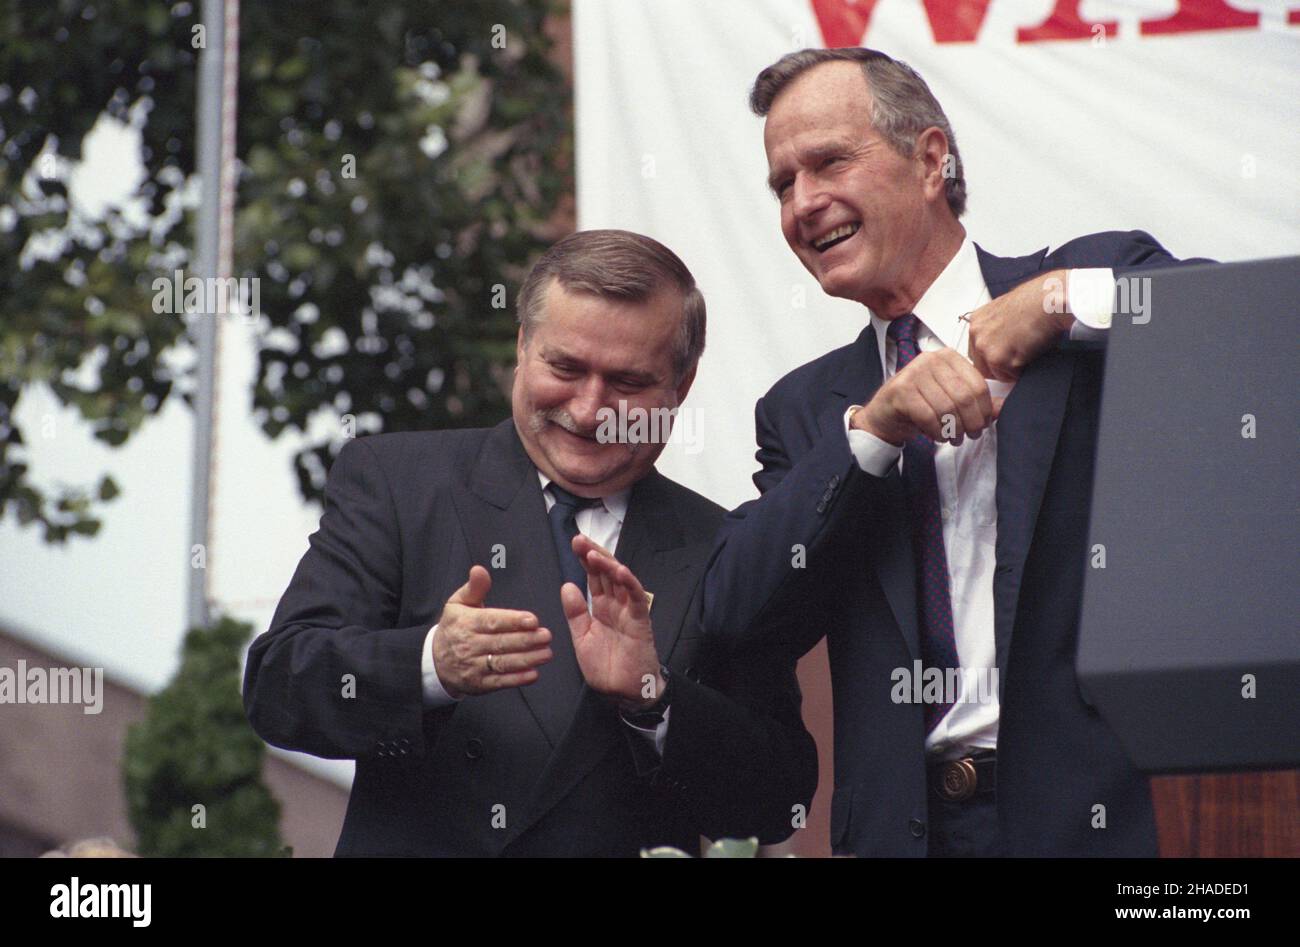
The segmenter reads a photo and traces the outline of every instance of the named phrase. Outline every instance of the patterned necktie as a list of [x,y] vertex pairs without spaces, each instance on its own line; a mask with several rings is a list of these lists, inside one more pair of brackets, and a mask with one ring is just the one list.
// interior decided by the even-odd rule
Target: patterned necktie
[[[956,648],[947,563],[934,456],[935,443],[923,434],[918,434],[904,443],[902,475],[909,503],[917,580],[917,595],[923,667],[943,670],[960,667]],[[918,318],[910,313],[890,321],[886,335],[895,342],[897,352],[896,371],[900,371],[919,354],[917,339]],[[951,702],[924,704],[926,734],[930,733],[951,707]]]
[[563,581],[575,583],[585,596],[587,592],[587,574],[572,549],[572,540],[579,532],[576,523],[576,517],[579,510],[598,504],[599,500],[578,497],[555,483],[546,486],[555,501],[548,514],[551,530],[559,560]]

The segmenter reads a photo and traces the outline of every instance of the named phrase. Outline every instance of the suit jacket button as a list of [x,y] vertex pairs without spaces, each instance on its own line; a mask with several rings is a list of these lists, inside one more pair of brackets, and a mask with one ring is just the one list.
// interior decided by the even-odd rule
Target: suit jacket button
[[685,677],[693,682],[697,682],[698,683],[701,677],[700,673],[696,667],[692,666],[688,666],[685,671]]
[[909,830],[912,836],[919,839],[925,835],[926,827],[924,822],[918,819],[914,818],[909,821]]
[[468,759],[472,760],[476,760],[482,757],[484,747],[482,741],[477,738],[471,738],[466,742],[465,754]]

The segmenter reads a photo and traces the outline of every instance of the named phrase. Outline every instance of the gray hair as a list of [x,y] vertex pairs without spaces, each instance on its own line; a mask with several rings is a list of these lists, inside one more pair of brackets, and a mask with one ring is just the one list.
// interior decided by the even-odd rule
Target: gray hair
[[530,340],[536,325],[544,319],[544,294],[553,278],[564,290],[633,303],[646,302],[665,289],[674,288],[683,296],[682,315],[673,357],[674,380],[679,383],[699,360],[705,346],[706,304],[689,270],[677,255],[655,239],[619,229],[577,231],[554,244],[534,263],[519,292],[517,310],[525,344]]
[[750,109],[759,116],[766,116],[779,93],[798,76],[817,65],[833,61],[847,61],[860,63],[872,96],[871,120],[874,127],[896,152],[908,158],[914,155],[918,136],[928,127],[937,127],[945,134],[953,164],[951,175],[945,174],[945,192],[948,205],[956,218],[965,211],[966,191],[963,166],[954,134],[946,115],[924,80],[908,65],[876,50],[860,48],[807,49],[787,54],[758,74],[750,94]]

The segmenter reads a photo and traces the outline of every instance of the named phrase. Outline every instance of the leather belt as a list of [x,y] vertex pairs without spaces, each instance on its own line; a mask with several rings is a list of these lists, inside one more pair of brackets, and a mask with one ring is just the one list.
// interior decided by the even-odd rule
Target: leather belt
[[978,793],[993,792],[996,787],[996,753],[992,750],[987,750],[958,759],[931,764],[928,768],[928,781],[937,798],[950,802],[960,802],[969,799]]

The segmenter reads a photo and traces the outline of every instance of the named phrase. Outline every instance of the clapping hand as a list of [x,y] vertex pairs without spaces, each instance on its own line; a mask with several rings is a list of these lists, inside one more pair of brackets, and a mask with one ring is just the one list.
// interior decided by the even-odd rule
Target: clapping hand
[[576,657],[586,682],[595,691],[616,698],[624,709],[633,710],[655,704],[664,687],[650,619],[650,598],[633,573],[613,556],[580,533],[573,539],[573,551],[586,572],[591,599],[590,611],[579,588],[572,583],[565,583],[561,590],[561,598],[572,636]]

